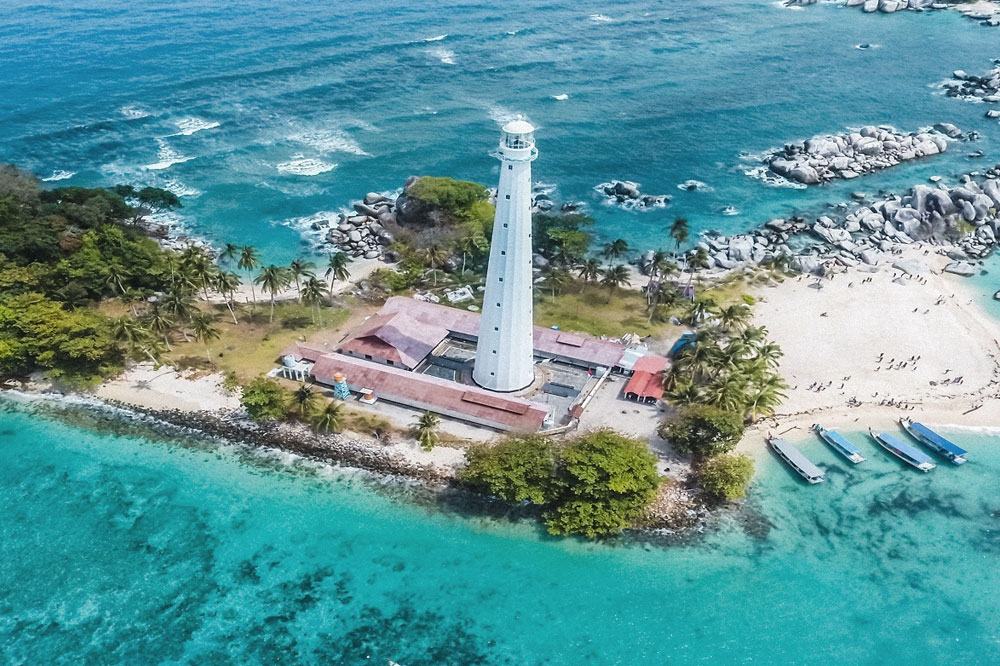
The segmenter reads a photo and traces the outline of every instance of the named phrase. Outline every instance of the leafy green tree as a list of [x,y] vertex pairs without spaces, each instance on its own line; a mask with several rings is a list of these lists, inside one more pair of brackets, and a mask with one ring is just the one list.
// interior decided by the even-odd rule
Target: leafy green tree
[[655,497],[659,482],[656,467],[656,460],[643,443],[608,430],[601,430],[583,436],[564,451],[558,475],[558,484],[561,490],[559,498],[552,504],[545,517],[549,531],[554,534],[581,534],[590,538],[617,533],[634,523]]
[[592,235],[584,229],[593,226],[594,220],[590,217],[577,211],[557,214],[537,213],[532,217],[533,227],[532,238],[535,251],[561,264],[570,265],[581,262],[586,255],[592,242]]
[[415,425],[415,430],[418,441],[423,449],[430,451],[438,442],[437,429],[440,423],[440,418],[435,414],[426,410],[418,419]]
[[255,379],[243,389],[241,403],[251,418],[258,421],[270,421],[282,419],[285,414],[285,410],[288,399],[286,393],[278,383],[271,379],[262,376]]
[[733,500],[744,496],[754,474],[754,461],[744,454],[722,454],[708,460],[699,465],[696,471],[696,479],[706,491],[721,498]]
[[468,465],[462,470],[459,477],[461,482],[481,492],[515,503],[527,501],[537,505],[544,505],[554,499],[556,491],[555,475],[557,467],[557,452],[550,439],[538,435],[518,436],[509,437],[492,446],[480,446],[467,451]]
[[659,431],[660,436],[669,441],[676,451],[698,458],[708,458],[731,451],[737,444],[744,434],[744,427],[742,415],[708,405],[692,405],[680,409],[677,414],[670,417],[661,424]]
[[407,195],[414,197],[434,207],[448,211],[460,211],[467,210],[477,202],[486,201],[489,193],[486,187],[478,183],[457,180],[453,178],[422,176],[407,189]]
[[315,411],[310,420],[311,425],[315,431],[328,433],[333,432],[340,432],[342,425],[342,408],[341,404],[330,400],[322,409]]

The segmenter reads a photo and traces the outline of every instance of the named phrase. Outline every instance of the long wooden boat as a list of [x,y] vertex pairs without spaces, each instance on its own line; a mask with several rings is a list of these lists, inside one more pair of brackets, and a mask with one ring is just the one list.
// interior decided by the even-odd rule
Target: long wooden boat
[[902,428],[913,438],[955,465],[961,465],[967,462],[965,450],[920,423],[907,418],[900,418],[899,422]]
[[877,434],[869,427],[869,432],[873,439],[881,446],[903,462],[916,468],[926,473],[933,469],[936,466],[929,457],[921,451],[888,433]]
[[851,462],[857,464],[866,460],[860,453],[860,449],[836,431],[827,429],[817,424],[812,427],[818,435],[838,453]]
[[810,484],[821,483],[825,478],[825,473],[807,458],[792,444],[786,440],[768,436],[767,441],[772,449],[783,460],[798,474]]

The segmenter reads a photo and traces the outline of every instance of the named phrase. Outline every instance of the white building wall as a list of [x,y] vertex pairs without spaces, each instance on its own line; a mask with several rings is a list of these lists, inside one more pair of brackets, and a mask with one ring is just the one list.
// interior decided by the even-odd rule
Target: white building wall
[[523,121],[514,121],[504,127],[499,153],[501,165],[495,217],[473,377],[479,386],[496,391],[517,391],[530,385],[533,380],[533,313],[531,215],[531,163],[536,157],[532,126]]

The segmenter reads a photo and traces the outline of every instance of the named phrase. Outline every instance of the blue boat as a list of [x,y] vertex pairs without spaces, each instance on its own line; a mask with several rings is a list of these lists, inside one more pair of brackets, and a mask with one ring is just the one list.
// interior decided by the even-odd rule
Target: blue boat
[[961,465],[968,461],[965,457],[967,452],[950,441],[921,424],[906,418],[901,418],[899,422],[909,435],[949,461],[956,465]]
[[820,425],[817,424],[813,426],[814,431],[838,453],[851,462],[855,464],[862,462],[866,460],[860,453],[860,449],[836,431],[826,429]]
[[935,468],[936,466],[932,461],[930,457],[918,449],[890,434],[886,433],[877,434],[869,428],[869,433],[876,441],[881,446],[902,461],[926,473]]

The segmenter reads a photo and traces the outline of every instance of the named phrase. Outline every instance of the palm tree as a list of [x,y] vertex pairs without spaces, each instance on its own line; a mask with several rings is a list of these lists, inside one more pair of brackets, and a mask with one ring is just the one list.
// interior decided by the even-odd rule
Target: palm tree
[[211,355],[209,344],[211,341],[216,340],[220,337],[220,330],[214,326],[215,317],[210,314],[201,312],[195,312],[191,318],[191,323],[192,329],[197,339],[205,345],[206,355],[206,360],[212,365]]
[[589,258],[577,267],[578,275],[584,282],[585,286],[593,281],[596,282],[600,277],[602,272],[601,265],[598,259],[594,258]]
[[669,315],[669,312],[683,300],[682,294],[677,287],[667,283],[660,282],[654,285],[652,293],[647,293],[647,298],[648,304],[647,311],[649,323],[655,317],[664,322]]
[[[163,298],[163,306],[169,313],[173,315],[175,323],[185,319],[189,319],[194,311],[194,302],[189,292],[185,289],[175,285]],[[190,340],[183,326],[179,326],[180,330],[186,342]]]
[[213,285],[219,269],[213,262],[205,249],[197,246],[190,246],[181,253],[181,276],[190,287],[202,289],[205,300],[209,299],[208,288]]
[[175,325],[175,319],[169,315],[167,311],[161,307],[160,303],[154,303],[150,309],[146,321],[149,330],[153,333],[162,337],[168,350],[172,350],[169,339],[169,335]]
[[617,289],[624,285],[630,285],[630,274],[626,266],[619,264],[603,271],[603,276],[601,280],[601,284],[609,289],[609,293],[608,300],[610,300],[610,295]]
[[759,326],[757,327],[749,326],[740,333],[739,337],[748,347],[757,348],[767,339],[767,331],[765,327]]
[[718,317],[720,326],[727,332],[735,330],[741,330],[747,327],[752,318],[752,314],[749,306],[741,303],[727,306],[719,310]]
[[430,450],[438,443],[438,438],[436,430],[440,422],[439,417],[435,414],[426,410],[418,419],[415,428],[418,441],[425,450]]
[[315,273],[311,270],[316,266],[313,262],[299,258],[290,262],[288,270],[290,276],[294,281],[299,302],[302,302],[302,296],[300,286],[300,278],[305,277],[314,277]]
[[676,251],[679,251],[680,247],[689,237],[689,227],[687,219],[679,216],[672,223],[669,230],[669,235],[675,242]]
[[252,279],[252,273],[261,263],[256,248],[250,245],[243,245],[240,250],[239,259],[237,265],[239,269],[246,271],[251,280],[250,282],[252,298],[252,310],[255,309],[256,301],[253,287],[254,283]]
[[700,388],[692,383],[678,383],[673,390],[666,392],[666,400],[671,404],[677,406],[681,406],[703,404],[704,398]]
[[605,244],[603,250],[602,255],[609,260],[609,267],[611,264],[611,259],[620,259],[629,249],[628,243],[624,240],[620,238]]
[[736,372],[727,374],[720,374],[711,381],[705,388],[705,397],[708,403],[719,408],[736,412],[741,411],[744,404],[747,382],[746,378]]
[[158,364],[160,355],[159,348],[152,344],[150,331],[134,318],[130,317],[120,317],[112,321],[112,334],[115,340],[125,343],[133,353],[137,350],[146,355],[154,364]]
[[784,389],[789,387],[778,375],[769,375],[761,381],[756,383],[745,399],[747,411],[751,422],[756,423],[758,418],[771,415],[785,396]]
[[229,263],[240,256],[241,252],[241,247],[235,244],[227,242],[222,252],[220,253],[219,257],[222,262]]
[[555,299],[556,295],[561,292],[563,288],[572,282],[572,276],[569,271],[564,268],[558,267],[551,267],[547,272],[545,279],[545,284],[552,290],[552,298]]
[[767,342],[759,347],[756,358],[764,362],[766,366],[773,369],[777,368],[779,364],[779,360],[783,353],[779,345],[773,342]]
[[678,352],[675,363],[680,369],[690,371],[695,377],[702,378],[709,376],[717,369],[721,352],[715,339],[702,335],[699,340],[699,334],[707,332],[699,331],[693,340]]
[[346,282],[350,277],[350,273],[347,267],[350,261],[349,255],[346,252],[338,251],[329,255],[328,260],[328,265],[324,276],[330,280],[330,292],[333,293],[333,286],[335,281],[339,281]]
[[273,323],[273,318],[276,294],[288,285],[290,280],[287,269],[273,264],[262,268],[254,280],[254,282],[261,285],[263,290],[269,293],[270,297],[270,322]]
[[319,317],[319,322],[322,327],[322,321],[320,307],[323,300],[329,296],[329,290],[325,283],[314,276],[309,276],[304,285],[301,294],[301,298],[304,303],[311,306],[315,313],[313,321],[316,322],[316,317]]
[[238,325],[238,321],[235,313],[233,302],[233,296],[242,284],[242,279],[237,273],[229,271],[219,271],[215,278],[214,289],[222,295],[231,314],[234,324]]
[[318,432],[338,432],[341,428],[342,406],[338,403],[330,400],[323,408],[315,412],[310,420],[313,428]]
[[440,245],[435,243],[419,251],[419,255],[424,259],[427,265],[431,270],[433,278],[433,284],[436,288],[437,280],[437,269],[444,265],[450,254],[447,249]]
[[475,233],[464,236],[461,240],[459,244],[463,257],[461,273],[465,274],[466,260],[469,255],[474,256],[479,253],[485,251],[488,247],[488,242],[483,234],[479,233]]
[[692,301],[688,309],[689,322],[692,326],[697,324],[711,314],[716,309],[716,302],[711,296],[703,296]]
[[121,292],[123,296],[126,294],[126,290],[122,283],[129,278],[123,268],[116,262],[111,262],[106,269],[107,275],[106,282],[113,287],[117,287]]
[[291,400],[291,407],[298,415],[301,420],[308,420],[315,411],[315,408],[318,397],[313,390],[308,384],[304,384],[292,393]]

